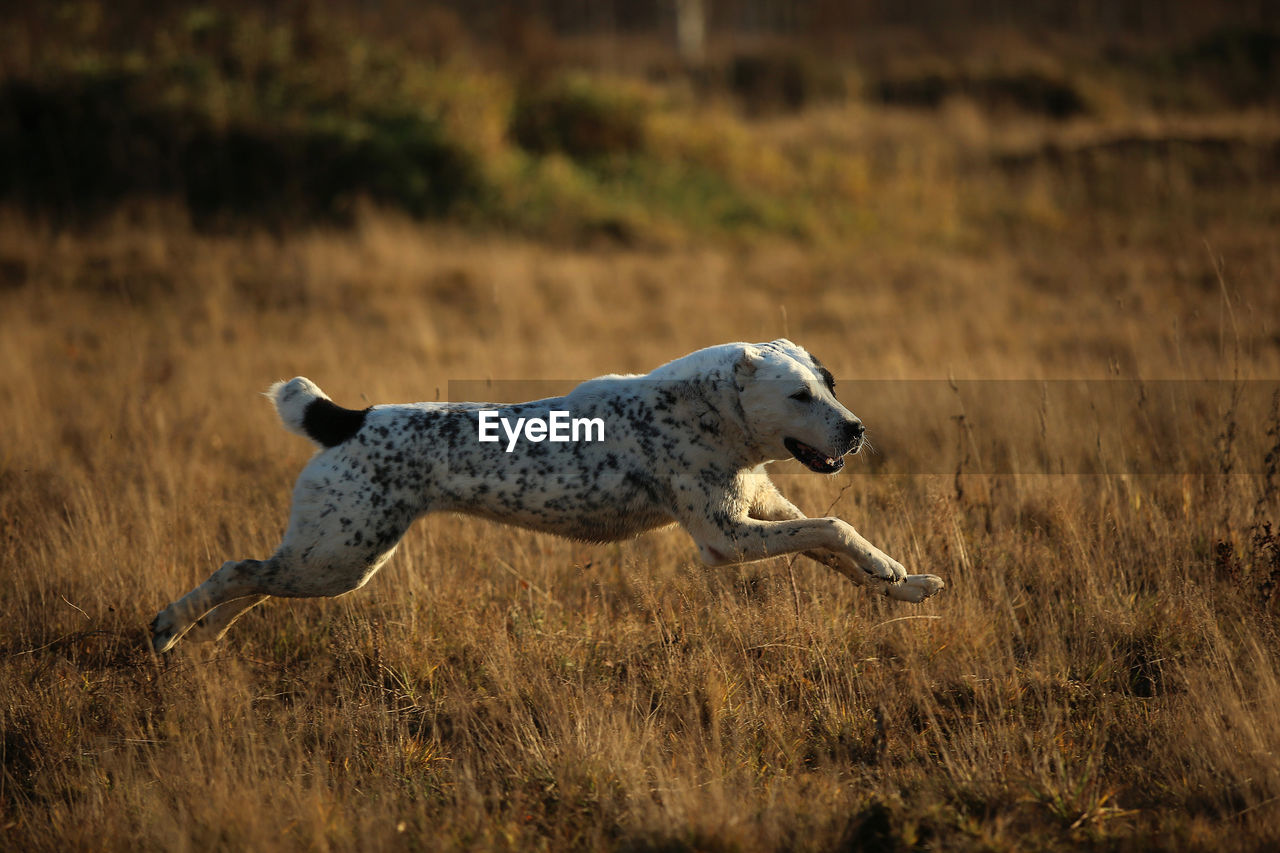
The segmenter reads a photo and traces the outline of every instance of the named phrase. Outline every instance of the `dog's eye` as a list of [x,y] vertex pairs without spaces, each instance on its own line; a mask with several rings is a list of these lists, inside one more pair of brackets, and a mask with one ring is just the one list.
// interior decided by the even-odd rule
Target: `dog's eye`
[[803,403],[809,402],[813,400],[813,395],[806,388],[790,395],[790,399]]

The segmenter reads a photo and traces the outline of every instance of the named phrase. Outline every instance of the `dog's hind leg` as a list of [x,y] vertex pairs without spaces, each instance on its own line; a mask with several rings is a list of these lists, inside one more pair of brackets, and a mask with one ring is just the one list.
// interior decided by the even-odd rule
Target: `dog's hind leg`
[[250,560],[228,561],[202,584],[160,612],[151,624],[153,648],[161,654],[170,649],[203,615],[225,603],[251,596],[267,594],[268,577],[274,572],[277,556],[266,561]]
[[278,551],[268,560],[229,561],[202,584],[161,612],[152,623],[153,646],[159,654],[167,651],[190,630],[195,641],[218,640],[233,620],[268,596],[302,598],[338,596],[362,587],[390,556],[412,518],[407,513],[391,511],[366,516],[360,529],[345,531],[345,538],[308,523],[309,518],[295,519]]
[[317,456],[296,483],[289,527],[280,546],[269,560],[228,561],[202,584],[161,612],[152,623],[153,645],[158,653],[166,652],[204,616],[206,622],[192,637],[198,640],[217,640],[236,617],[268,596],[302,598],[338,596],[362,587],[389,557],[412,520],[427,509],[426,502],[406,485],[389,492],[367,480],[363,458],[345,458],[332,451]]

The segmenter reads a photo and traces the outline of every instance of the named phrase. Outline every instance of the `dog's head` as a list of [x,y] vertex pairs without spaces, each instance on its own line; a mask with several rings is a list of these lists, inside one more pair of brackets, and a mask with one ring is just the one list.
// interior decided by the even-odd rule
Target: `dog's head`
[[834,474],[843,467],[843,456],[860,450],[865,430],[860,420],[836,399],[834,379],[829,371],[805,349],[786,339],[779,339],[768,343],[745,345],[735,365],[735,376],[747,428],[754,442],[770,460],[793,456],[813,472]]

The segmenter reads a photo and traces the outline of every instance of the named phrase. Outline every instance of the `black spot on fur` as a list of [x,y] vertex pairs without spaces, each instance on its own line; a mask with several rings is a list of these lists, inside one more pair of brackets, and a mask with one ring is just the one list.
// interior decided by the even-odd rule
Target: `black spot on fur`
[[832,373],[810,352],[810,357],[816,369],[821,376],[829,391],[834,393],[835,387],[835,381]]
[[369,409],[353,410],[341,407],[327,399],[317,398],[308,405],[304,413],[303,428],[309,437],[326,447],[332,447],[342,443],[354,436],[362,427]]

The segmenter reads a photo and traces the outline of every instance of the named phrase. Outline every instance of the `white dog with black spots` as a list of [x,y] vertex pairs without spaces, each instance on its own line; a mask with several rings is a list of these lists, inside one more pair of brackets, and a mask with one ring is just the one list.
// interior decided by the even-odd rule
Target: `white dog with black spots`
[[[273,385],[269,393],[285,426],[322,446],[295,483],[290,522],[282,543],[268,560],[230,560],[198,587],[160,612],[151,626],[155,651],[167,652],[184,634],[197,641],[218,640],[237,617],[267,598],[336,596],[361,588],[385,562],[412,521],[430,512],[459,512],[585,541],[612,542],[675,523],[691,534],[703,563],[717,567],[800,552],[891,598],[917,603],[945,588],[935,574],[911,574],[839,518],[809,518],[779,493],[764,469],[768,462],[793,456],[812,471],[829,475],[842,469],[844,456],[860,450],[865,430],[860,420],[835,398],[833,375],[802,347],[782,339],[762,344],[732,343],[700,350],[642,375],[610,375],[587,381],[563,397],[516,404],[419,403],[350,410],[337,406],[310,380],[300,377]],[[488,409],[509,420],[547,418],[555,411],[604,422],[604,435],[593,441],[506,443],[480,440],[480,411]]]

